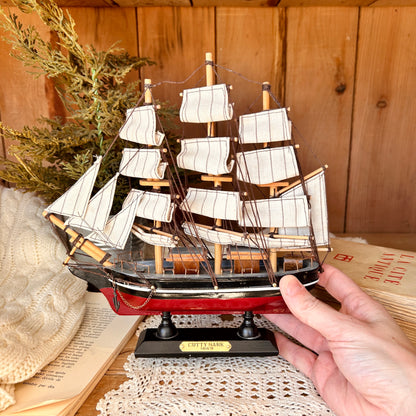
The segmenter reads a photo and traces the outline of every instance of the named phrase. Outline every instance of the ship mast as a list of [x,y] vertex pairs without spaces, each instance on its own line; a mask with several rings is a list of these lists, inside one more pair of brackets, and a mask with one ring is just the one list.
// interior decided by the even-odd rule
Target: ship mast
[[[214,85],[214,79],[213,62],[212,53],[207,52],[209,53],[206,53],[206,59],[205,63],[206,67],[206,86],[210,86]],[[207,123],[207,136],[210,137],[214,137],[215,133],[215,126],[214,122],[211,122]]]
[[[262,107],[263,111],[268,110],[270,110],[270,93],[269,95],[270,87],[270,83],[268,82],[263,82],[262,89]],[[270,249],[269,256],[269,258],[273,272],[277,272],[277,251],[274,249]],[[270,189],[269,193],[270,197],[276,196],[275,195],[275,193],[276,187],[274,187],[270,186],[269,190]],[[265,149],[268,145],[269,144],[265,143],[264,142],[263,146]]]
[[[163,274],[163,247],[155,245],[154,247],[155,269],[156,274]],[[145,186],[152,186],[153,191],[160,191],[162,186],[170,186],[169,181],[165,180],[144,179],[140,181],[140,185]],[[153,103],[152,95],[151,90],[151,79],[144,79],[145,99],[145,105],[152,105]],[[161,221],[155,220],[154,225],[156,230],[160,229],[162,225]],[[149,145],[149,149],[153,146]]]
[[[263,82],[262,89],[262,107],[263,111],[270,110],[270,89],[271,87],[269,82]],[[287,182],[276,182],[274,183],[263,185],[269,188],[269,198],[278,197],[278,188],[286,187],[290,184]],[[277,249],[269,249],[269,259],[273,273],[277,272],[278,267],[277,266]],[[267,143],[263,143],[264,149],[270,145]],[[271,233],[275,233],[278,231],[275,229],[271,229]]]
[[[213,60],[212,53],[207,52],[206,55],[206,83],[208,87],[214,85],[214,79]],[[214,250],[215,266],[214,270],[216,275],[222,274],[222,252],[223,248],[221,244],[216,243],[214,246]],[[225,176],[202,175],[200,180],[207,181],[212,181],[215,188],[221,188],[223,182],[232,182],[232,178]],[[207,137],[214,137],[215,133],[215,126],[214,122],[207,122]],[[215,219],[215,227],[221,227],[222,223],[222,219]]]

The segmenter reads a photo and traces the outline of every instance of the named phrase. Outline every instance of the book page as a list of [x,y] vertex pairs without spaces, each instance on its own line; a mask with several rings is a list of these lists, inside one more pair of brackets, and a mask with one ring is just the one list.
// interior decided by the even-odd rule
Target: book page
[[55,412],[43,413],[39,407],[46,406],[45,411],[49,405],[55,403],[57,412],[60,407],[65,408],[71,404],[71,399],[81,396],[83,392],[93,381],[97,382],[107,369],[137,328],[138,324],[142,317],[138,316],[119,316],[111,308],[103,294],[87,292],[86,297],[86,313],[78,331],[66,349],[52,362],[41,370],[32,378],[24,382],[17,384],[15,394],[16,404],[3,411],[0,416],[11,415],[29,409],[36,408],[36,414],[60,414]]

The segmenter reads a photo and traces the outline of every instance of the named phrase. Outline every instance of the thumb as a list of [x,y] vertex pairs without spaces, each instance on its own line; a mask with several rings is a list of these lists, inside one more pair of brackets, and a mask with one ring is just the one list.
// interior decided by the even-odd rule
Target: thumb
[[325,338],[332,338],[334,335],[334,330],[337,334],[340,330],[340,319],[342,322],[345,316],[329,306],[317,299],[309,293],[303,285],[299,282],[295,276],[289,275],[285,275],[280,281],[279,285],[284,301],[294,316],[295,316],[302,322],[313,328],[322,334]]

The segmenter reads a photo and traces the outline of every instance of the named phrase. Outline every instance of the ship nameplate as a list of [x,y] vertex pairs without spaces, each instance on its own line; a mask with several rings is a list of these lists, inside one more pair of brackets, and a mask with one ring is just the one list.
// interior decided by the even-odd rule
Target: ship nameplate
[[231,350],[232,344],[228,341],[220,341],[217,340],[213,341],[184,341],[178,346],[182,352],[227,352]]

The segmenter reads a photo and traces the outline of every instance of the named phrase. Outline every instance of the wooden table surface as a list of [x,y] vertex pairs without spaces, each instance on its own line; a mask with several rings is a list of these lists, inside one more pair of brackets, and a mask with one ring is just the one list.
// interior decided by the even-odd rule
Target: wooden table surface
[[[134,334],[124,347],[121,352],[91,393],[76,413],[77,416],[88,416],[97,415],[96,405],[99,400],[103,397],[105,393],[113,389],[117,389],[122,383],[128,380],[125,374],[123,366],[126,361],[128,356],[134,351],[137,341],[137,336]],[[416,234],[410,233],[391,234],[383,233],[373,233],[371,234],[337,234],[337,237],[360,237],[366,239],[369,244],[377,245],[410,251],[416,251]]]

